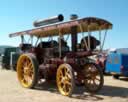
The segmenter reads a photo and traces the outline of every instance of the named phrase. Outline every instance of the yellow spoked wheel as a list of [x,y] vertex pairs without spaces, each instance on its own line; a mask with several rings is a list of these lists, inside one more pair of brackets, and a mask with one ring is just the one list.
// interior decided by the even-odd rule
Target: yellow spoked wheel
[[89,63],[91,64],[86,64],[84,67],[83,71],[84,75],[84,83],[86,88],[89,92],[94,93],[98,91],[102,88],[104,81],[102,69],[100,67],[93,63]]
[[32,88],[36,85],[37,81],[37,77],[38,65],[36,58],[35,59],[34,55],[30,54],[23,54],[19,57],[17,65],[17,75],[20,83],[23,87],[28,88]]
[[60,93],[65,96],[71,96],[73,92],[75,84],[74,81],[74,73],[72,67],[68,64],[63,64],[61,65],[60,65],[57,71],[56,80],[57,78],[57,85]]

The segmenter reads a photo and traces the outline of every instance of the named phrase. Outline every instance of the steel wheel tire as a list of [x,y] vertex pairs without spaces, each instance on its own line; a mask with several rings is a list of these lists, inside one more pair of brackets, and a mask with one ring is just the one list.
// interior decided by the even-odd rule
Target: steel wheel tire
[[104,81],[103,72],[101,68],[97,65],[93,63],[90,63],[85,65],[83,70],[84,76],[84,83],[85,87],[87,90],[88,91],[92,93],[96,93],[97,92],[103,87]]
[[113,75],[114,80],[115,79],[119,79],[119,75]]
[[37,79],[38,75],[38,64],[36,59],[34,55],[32,54],[23,54],[19,57],[17,65],[17,73],[18,79],[21,85],[26,88],[34,88],[35,84],[36,85],[38,78]]
[[65,96],[71,96],[74,90],[75,85],[74,80],[74,72],[72,68],[69,64],[63,64],[61,65],[60,65],[57,71],[57,73],[56,77],[58,89],[61,94]]

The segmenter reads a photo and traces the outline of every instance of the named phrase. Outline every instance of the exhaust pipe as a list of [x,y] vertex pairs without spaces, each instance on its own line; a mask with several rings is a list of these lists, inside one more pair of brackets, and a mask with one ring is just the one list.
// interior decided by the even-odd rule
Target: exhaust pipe
[[47,19],[44,20],[40,19],[42,20],[38,20],[34,21],[33,25],[35,26],[33,27],[38,27],[46,25],[55,23],[60,22],[64,20],[64,18],[62,14],[60,14],[57,16],[51,17]]

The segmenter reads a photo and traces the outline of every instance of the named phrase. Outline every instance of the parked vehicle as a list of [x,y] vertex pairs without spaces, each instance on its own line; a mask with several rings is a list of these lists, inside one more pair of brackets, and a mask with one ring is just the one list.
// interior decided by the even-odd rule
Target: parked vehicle
[[[2,69],[10,69],[15,70],[18,57],[17,55],[17,57],[14,61],[14,57],[16,57],[16,54],[15,56],[13,55],[12,57],[11,53],[13,52],[14,53],[19,53],[19,51],[20,49],[16,47],[7,47],[9,48],[4,48],[3,52],[0,57],[0,61]],[[12,61],[12,59],[13,59],[13,60]],[[13,63],[12,64],[12,62],[13,62]],[[15,62],[15,63],[14,64],[14,62]],[[13,65],[13,66],[12,67],[12,65]]]
[[10,69],[16,71],[17,61],[20,55],[20,50],[19,50],[15,52],[11,52],[10,55]]
[[105,72],[110,73],[112,74],[114,78],[118,79],[120,75],[121,77],[122,75],[128,77],[128,54],[116,52],[117,51],[113,52],[112,52],[109,54],[108,55],[106,63],[106,68]]
[[2,69],[2,56],[4,55],[0,54],[0,69]]
[[[105,36],[104,38],[103,45],[101,39],[98,40],[92,35],[93,31],[99,31],[99,38],[101,38],[101,31],[103,30],[105,31],[105,35],[106,37],[107,30],[112,28],[112,24],[109,22],[105,20],[98,18],[94,17],[90,17],[79,19],[72,20],[67,22],[59,23],[55,22],[62,21],[62,14],[60,18],[59,17],[59,16],[41,21],[37,22],[39,21],[34,22],[34,25],[38,26],[38,28],[21,32],[14,33],[9,35],[10,37],[21,36],[21,45],[22,53],[18,60],[17,67],[17,73],[19,81],[22,86],[26,88],[34,88],[40,79],[45,79],[46,81],[55,80],[56,80],[57,86],[61,94],[67,96],[71,96],[74,91],[76,86],[80,84],[85,86],[88,91],[94,93],[98,91],[102,88],[104,81],[102,69],[97,65],[95,64],[93,60],[88,57],[99,54],[103,47],[105,39]],[[31,39],[29,43],[25,43],[24,37],[25,35],[29,35]],[[78,36],[78,32],[79,33],[83,36],[80,43],[78,44],[77,40]],[[67,38],[71,35],[71,47],[70,49],[69,43],[70,41],[64,39],[65,35]],[[33,37],[37,37],[37,40],[34,45]],[[50,37],[49,41],[44,41],[42,40],[47,37],[47,38]],[[54,36],[58,37],[58,41],[54,40]],[[86,32],[87,36],[86,36],[82,33]],[[99,46],[100,50],[96,48]],[[51,25],[52,22],[56,23]]]

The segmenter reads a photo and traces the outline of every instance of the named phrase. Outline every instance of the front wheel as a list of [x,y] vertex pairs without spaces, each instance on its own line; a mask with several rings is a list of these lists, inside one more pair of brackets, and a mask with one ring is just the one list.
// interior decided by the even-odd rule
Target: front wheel
[[75,85],[74,80],[74,73],[72,67],[68,64],[63,64],[61,65],[60,65],[57,71],[56,80],[57,78],[57,85],[60,93],[65,96],[71,96],[74,90]]
[[93,63],[88,63],[90,64],[86,64],[83,69],[84,79],[84,84],[87,90],[88,91],[92,93],[94,93],[98,91],[102,88],[104,82],[103,73],[102,69],[97,65]]
[[34,88],[35,84],[36,85],[38,78],[37,79],[38,75],[37,76],[38,72],[38,64],[36,59],[34,55],[32,54],[23,54],[19,57],[17,65],[17,73],[18,79],[21,85],[26,88]]

